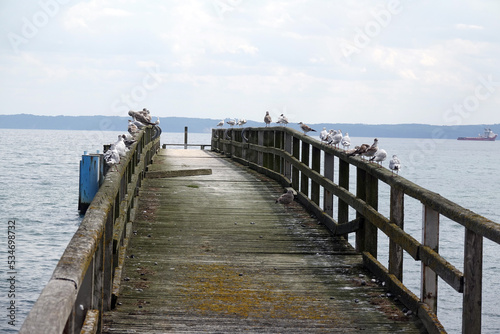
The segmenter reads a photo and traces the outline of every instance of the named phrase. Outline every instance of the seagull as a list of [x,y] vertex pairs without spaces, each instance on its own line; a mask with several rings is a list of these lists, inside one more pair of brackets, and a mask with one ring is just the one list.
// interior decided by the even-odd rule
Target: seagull
[[145,108],[144,107],[142,111],[139,111],[139,113],[143,115],[148,122],[152,121],[151,120],[151,115],[149,110]]
[[128,120],[129,124],[128,125],[128,131],[132,136],[136,134],[138,131],[139,133],[139,129],[136,124],[134,124],[132,120]]
[[313,131],[315,132],[317,131],[313,129],[307,125],[301,122],[298,123],[306,136],[307,132]]
[[246,119],[239,119],[237,123],[238,126],[241,126],[247,123]]
[[389,163],[389,167],[391,170],[393,174],[395,170],[398,175],[398,173],[401,168],[401,164],[399,158],[396,156],[398,155],[393,155],[392,158]]
[[236,120],[235,119],[231,119],[226,122],[226,123],[230,125],[231,127],[235,125],[236,124]]
[[159,117],[157,117],[157,119],[154,124],[157,125],[161,124],[160,123]]
[[348,152],[348,156],[361,155],[366,152],[369,147],[370,149],[370,145],[368,144],[363,144],[359,146],[356,146],[353,151]]
[[321,141],[322,141],[326,142],[328,138],[328,130],[327,132],[326,127],[323,127],[323,130],[321,131],[319,136]]
[[124,157],[126,154],[128,150],[128,149],[125,144],[124,139],[122,135],[118,135],[118,139],[114,144],[115,148],[119,154],[120,157]]
[[278,117],[278,121],[276,123],[280,124],[284,124],[286,126],[288,123],[288,118],[282,114]]
[[128,135],[128,136],[124,134],[123,133],[122,137],[125,144],[128,149],[132,144],[136,142],[136,140],[132,137],[134,136]]
[[375,138],[373,144],[363,153],[360,154],[363,155],[361,156],[372,157],[375,155],[378,150],[378,140],[379,139]]
[[378,149],[374,156],[369,160],[372,161],[373,161],[377,163],[378,165],[379,161],[381,166],[382,164],[382,162],[386,159],[387,155],[387,152],[383,149]]
[[268,111],[266,111],[266,114],[264,118],[264,121],[266,125],[266,128],[272,121],[271,116],[270,116]]
[[338,147],[338,146],[342,139],[343,138],[341,130],[338,130],[331,138],[331,139],[328,144]]
[[348,149],[350,145],[350,138],[348,134],[348,132],[346,132],[341,141],[342,147],[343,145],[344,150],[346,150],[346,146]]
[[128,113],[134,120],[146,125],[155,125],[155,124],[150,122],[147,117],[144,116],[141,112],[137,112],[130,110]]
[[285,204],[286,205],[291,204],[294,199],[293,189],[288,189],[288,191],[280,196],[280,197],[276,199],[275,203]]
[[115,144],[111,144],[110,148],[103,154],[103,158],[107,165],[115,165],[116,170],[117,170],[116,165],[120,163],[120,156],[115,146]]
[[222,127],[224,124],[224,120],[221,120],[217,125],[217,127]]

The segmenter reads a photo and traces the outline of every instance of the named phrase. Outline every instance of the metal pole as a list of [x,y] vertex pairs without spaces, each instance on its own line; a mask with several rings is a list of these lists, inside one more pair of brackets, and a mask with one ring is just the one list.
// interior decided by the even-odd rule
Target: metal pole
[[184,135],[184,149],[187,149],[188,139],[188,128],[189,127],[185,126]]

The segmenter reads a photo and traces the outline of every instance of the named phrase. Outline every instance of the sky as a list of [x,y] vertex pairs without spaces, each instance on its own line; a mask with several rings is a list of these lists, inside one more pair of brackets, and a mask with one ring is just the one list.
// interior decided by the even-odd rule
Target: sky
[[0,0],[0,114],[85,115],[127,116],[127,111],[148,108],[153,115],[222,119],[232,118],[262,121],[268,110],[275,121],[282,112],[291,122],[388,124],[417,123],[441,125],[487,124],[500,123],[500,2],[496,0],[431,1],[415,0],[360,1],[356,0],[204,0],[84,0]]

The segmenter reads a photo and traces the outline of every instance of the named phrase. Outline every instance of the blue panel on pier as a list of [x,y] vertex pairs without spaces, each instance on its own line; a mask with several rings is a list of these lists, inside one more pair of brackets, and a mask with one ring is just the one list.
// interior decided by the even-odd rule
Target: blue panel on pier
[[100,163],[101,157],[100,155],[83,155],[80,164],[80,172],[79,195],[79,210],[85,212],[88,207],[99,189],[100,184],[99,184],[102,166],[102,163]]

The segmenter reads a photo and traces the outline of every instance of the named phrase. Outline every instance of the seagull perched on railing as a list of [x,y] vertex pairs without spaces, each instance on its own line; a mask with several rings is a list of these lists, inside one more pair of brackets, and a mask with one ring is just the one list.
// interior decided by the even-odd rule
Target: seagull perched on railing
[[271,116],[270,116],[268,111],[266,111],[266,114],[264,118],[264,121],[266,125],[266,128],[272,121],[272,120]]
[[305,135],[307,135],[307,132],[313,131],[315,132],[317,131],[313,129],[307,125],[301,122],[297,123],[299,124]]
[[329,134],[327,130],[326,131],[326,127],[323,127],[323,130],[321,131],[319,136],[321,141],[323,142],[327,142],[328,140],[328,134]]
[[132,120],[128,120],[129,124],[128,125],[128,131],[133,137],[138,131],[139,133],[139,129],[136,124],[134,124]]
[[151,123],[149,119],[143,115],[144,114],[140,112],[136,112],[132,110],[131,109],[128,113],[134,120],[139,122],[145,125],[155,125],[155,123]]
[[286,116],[283,115],[285,114],[281,114],[278,118],[278,121],[276,123],[285,125],[286,126],[289,122]]
[[343,147],[345,151],[347,147],[348,149],[350,145],[350,138],[348,134],[348,132],[346,132],[341,141],[342,147],[343,145]]
[[238,126],[242,126],[247,123],[246,119],[239,119],[237,123]]
[[370,162],[380,163],[381,166],[382,164],[382,162],[386,159],[387,155],[387,152],[383,149],[378,149],[376,153],[374,155],[370,160]]
[[389,163],[389,167],[391,170],[393,174],[395,170],[398,175],[398,173],[401,168],[401,163],[397,155],[393,155],[392,158]]
[[114,144],[115,148],[119,154],[120,157],[124,157],[128,151],[128,149],[125,143],[124,139],[122,135],[118,135],[118,139]]
[[224,124],[224,120],[221,120],[217,125],[217,127],[222,127]]
[[359,146],[355,146],[355,148],[354,149],[349,151],[347,155],[350,156],[361,155],[366,152],[369,147],[370,149],[370,145],[368,144],[363,144]]
[[115,169],[117,170],[116,165],[120,163],[120,156],[117,149],[116,148],[115,144],[111,144],[110,148],[103,154],[103,158],[107,165],[115,165]]
[[378,140],[379,139],[375,138],[373,144],[363,153],[361,153],[362,156],[369,157],[373,157],[376,153],[378,150]]
[[334,132],[333,136],[329,137],[330,140],[329,140],[328,144],[334,146],[334,147],[338,147],[340,142],[341,142],[342,138],[343,138],[341,130],[337,130],[339,131],[334,131]]

